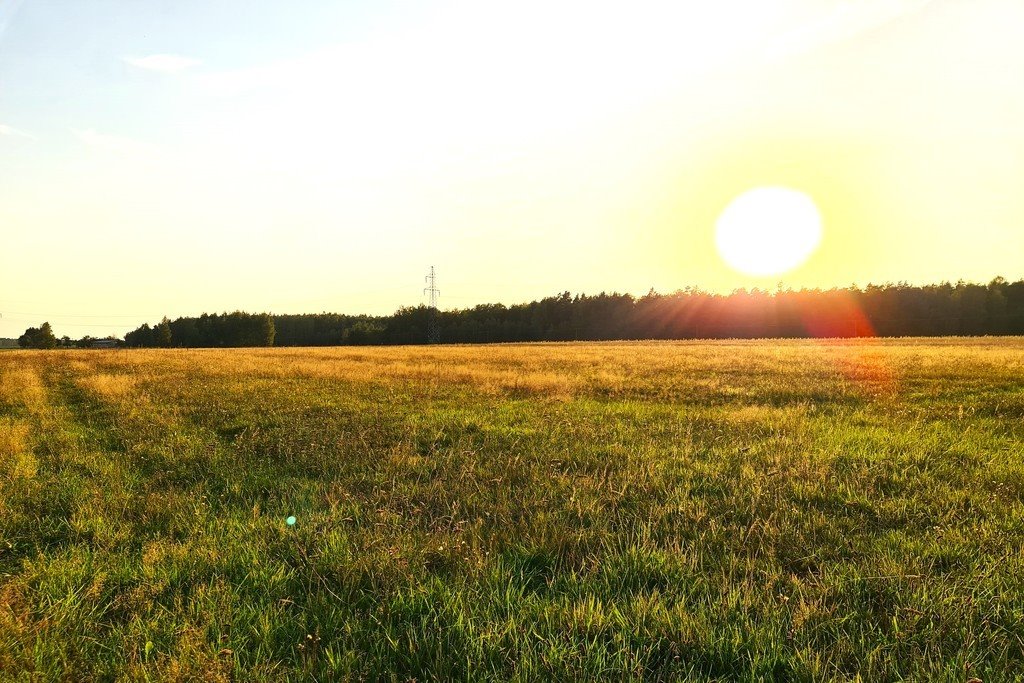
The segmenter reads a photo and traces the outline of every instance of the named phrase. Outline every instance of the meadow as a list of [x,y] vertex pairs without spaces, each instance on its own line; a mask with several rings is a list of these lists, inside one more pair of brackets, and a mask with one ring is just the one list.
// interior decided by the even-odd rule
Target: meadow
[[777,681],[1020,681],[1024,672],[1024,339],[951,339],[548,344],[371,348],[8,352],[0,354],[0,681],[664,680]]

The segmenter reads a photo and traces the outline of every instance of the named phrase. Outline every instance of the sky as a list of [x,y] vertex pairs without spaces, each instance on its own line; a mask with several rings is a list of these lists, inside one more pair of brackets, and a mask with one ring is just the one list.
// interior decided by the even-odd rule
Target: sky
[[[160,318],[223,311],[390,313],[400,306],[424,304],[424,275],[435,265],[444,309],[489,302],[518,303],[562,292],[668,292],[687,287],[726,292],[737,288],[812,287],[1024,278],[1024,5],[1019,0],[677,1],[518,0],[514,2],[363,0],[294,3],[241,1],[0,0],[0,337],[14,337],[47,320],[59,336],[116,335]],[[734,270],[715,248],[715,221],[733,198],[762,185],[802,191],[816,203],[822,219],[821,244],[802,265],[781,274],[758,276]]]

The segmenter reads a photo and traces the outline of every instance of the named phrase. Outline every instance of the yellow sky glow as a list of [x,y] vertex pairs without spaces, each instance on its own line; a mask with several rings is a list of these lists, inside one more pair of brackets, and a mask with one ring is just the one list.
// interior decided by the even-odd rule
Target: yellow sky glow
[[[89,48],[114,104],[105,115],[85,110],[87,96],[74,90],[47,125],[13,115],[19,102],[0,96],[0,205],[6,247],[0,258],[0,336],[16,336],[32,321],[51,320],[59,334],[122,332],[147,319],[220,310],[385,312],[421,302],[422,275],[431,264],[438,268],[444,308],[526,300],[563,291],[669,291],[691,285],[724,292],[737,287],[838,286],[872,281],[1019,278],[1024,244],[1024,92],[1023,6],[1014,2],[828,1],[616,4],[530,1],[507,6],[446,1],[403,21],[382,20],[358,36],[238,65],[171,45]],[[750,276],[727,266],[714,247],[715,220],[736,195],[758,186],[787,186],[812,196],[825,226],[820,246],[805,263],[780,276]],[[5,19],[7,41],[33,20],[23,11]],[[141,113],[156,97],[166,108]]]

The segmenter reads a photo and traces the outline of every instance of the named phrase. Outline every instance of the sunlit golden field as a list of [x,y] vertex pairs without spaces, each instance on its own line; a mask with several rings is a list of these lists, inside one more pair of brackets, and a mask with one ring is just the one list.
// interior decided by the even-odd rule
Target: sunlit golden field
[[0,680],[681,680],[1024,680],[1024,339],[982,339],[551,344],[371,348],[0,352]]

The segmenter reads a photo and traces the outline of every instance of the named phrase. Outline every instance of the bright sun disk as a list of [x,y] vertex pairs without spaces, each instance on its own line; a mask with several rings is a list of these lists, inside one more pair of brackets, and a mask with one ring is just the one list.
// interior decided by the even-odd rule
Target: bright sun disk
[[822,234],[821,216],[813,200],[806,193],[783,187],[757,187],[735,197],[722,212],[716,222],[716,246],[721,256],[732,268],[750,275],[775,275],[791,270],[806,261],[819,245]]

